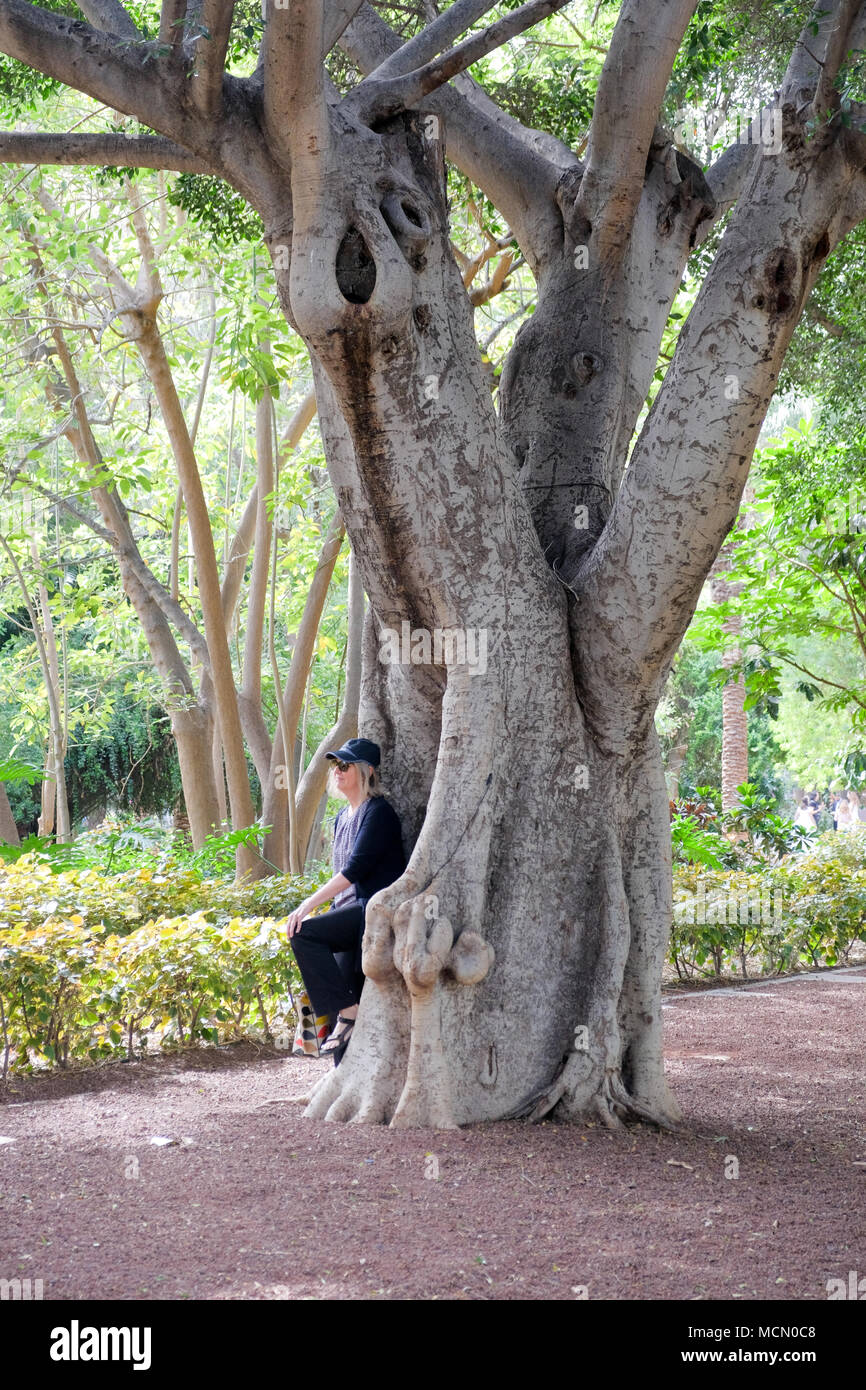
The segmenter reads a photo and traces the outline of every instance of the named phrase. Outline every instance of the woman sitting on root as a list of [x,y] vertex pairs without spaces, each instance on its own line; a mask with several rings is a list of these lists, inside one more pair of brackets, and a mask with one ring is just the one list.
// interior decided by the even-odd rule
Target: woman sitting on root
[[[329,790],[350,803],[336,817],[333,853],[334,876],[289,915],[287,931],[315,1016],[337,1017],[332,1033],[320,1049],[323,1054],[334,1055],[335,1066],[342,1060],[356,1019],[363,980],[361,950],[366,904],[373,894],[395,881],[406,868],[399,818],[379,789],[380,748],[375,742],[361,738],[349,740],[343,747],[326,755],[335,765],[329,779]],[[310,917],[313,908],[333,899],[333,907],[326,913]]]

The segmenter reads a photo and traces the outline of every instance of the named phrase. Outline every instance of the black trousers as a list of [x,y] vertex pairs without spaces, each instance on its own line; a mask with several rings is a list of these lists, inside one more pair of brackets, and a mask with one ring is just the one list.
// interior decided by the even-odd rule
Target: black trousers
[[360,967],[360,945],[364,927],[364,912],[360,904],[350,904],[306,919],[299,930],[291,939],[292,948],[316,1016],[327,1015],[335,1016],[341,1010],[359,1002],[364,980]]

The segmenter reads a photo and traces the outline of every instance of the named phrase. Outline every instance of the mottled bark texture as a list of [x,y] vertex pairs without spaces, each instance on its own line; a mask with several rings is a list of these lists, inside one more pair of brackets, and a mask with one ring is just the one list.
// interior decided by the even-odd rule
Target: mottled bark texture
[[[167,143],[166,168],[197,159],[238,187],[263,217],[285,315],[310,349],[329,467],[370,607],[365,626],[360,730],[382,744],[388,791],[402,818],[411,855],[405,875],[369,903],[363,963],[368,980],[351,1046],[341,1066],[319,1084],[308,1113],[332,1119],[444,1126],[521,1114],[593,1115],[614,1126],[630,1115],[675,1124],[680,1112],[664,1081],[659,985],[672,912],[668,799],[652,717],[668,670],[710,569],[735,518],[757,436],[795,325],[826,255],[865,212],[863,137],[833,120],[835,71],[863,27],[863,5],[824,0],[795,50],[778,101],[784,119],[782,148],[771,156],[741,146],[704,174],[659,125],[660,103],[695,0],[624,1],[600,83],[584,161],[549,133],[528,130],[500,110],[461,69],[503,36],[499,24],[459,40],[493,6],[458,0],[404,47],[369,5],[311,0],[268,7],[261,63],[251,80],[215,79],[224,34],[205,60],[179,41],[165,58],[13,0],[0,4],[0,48],[146,121]],[[481,367],[467,294],[449,246],[444,159],[461,167],[502,210],[538,283],[538,310],[519,335],[504,372],[497,416]],[[628,464],[626,454],[656,364],[659,341],[689,253],[715,217],[737,206]],[[321,58],[338,39],[366,77],[342,98],[325,78]],[[558,6],[546,2],[513,12],[507,33]],[[433,646],[437,633],[463,634],[465,651]],[[82,157],[60,137],[53,157],[60,163]]]
[[[745,707],[745,682],[741,672],[736,672],[725,684],[722,690],[722,727],[721,780],[722,810],[731,810],[740,803],[736,789],[748,780],[748,716]],[[734,599],[742,592],[743,583],[732,583],[725,577],[730,561],[725,547],[714,568],[712,579],[712,596],[714,604],[722,604]],[[731,644],[723,651],[722,664],[728,670],[738,666],[742,659],[742,652],[737,640],[742,628],[742,618],[733,612],[724,620],[723,631],[731,636]]]

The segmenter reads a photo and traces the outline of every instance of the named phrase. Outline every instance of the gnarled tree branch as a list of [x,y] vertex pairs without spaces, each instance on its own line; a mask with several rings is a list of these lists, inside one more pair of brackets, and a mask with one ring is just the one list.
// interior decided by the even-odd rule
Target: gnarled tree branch
[[799,108],[807,107],[821,118],[833,101],[833,84],[845,54],[852,28],[862,10],[862,0],[817,0],[809,20],[800,34],[790,60],[780,94],[782,105],[790,103]]
[[374,76],[381,79],[407,74],[424,66],[450,46],[479,19],[496,6],[496,0],[456,0],[416,35],[404,43],[385,59]]
[[204,0],[201,16],[201,24],[208,32],[209,37],[202,37],[197,44],[192,86],[193,99],[197,108],[206,118],[212,118],[219,113],[222,103],[223,78],[230,34],[236,0]]
[[264,106],[265,124],[275,149],[291,150],[293,159],[297,156],[306,162],[317,159],[327,146],[328,118],[324,87],[324,74],[321,58],[325,42],[323,0],[289,0],[289,8],[278,9],[271,5],[268,10],[263,48],[264,66]]
[[78,7],[94,27],[119,37],[140,41],[142,36],[136,25],[120,0],[77,0]]
[[364,0],[332,0],[326,7],[323,28],[323,58],[331,51],[338,42],[364,2]]
[[175,139],[186,122],[182,113],[181,92],[159,65],[153,63],[153,46],[140,41],[133,43],[102,32],[82,22],[37,8],[23,0],[4,0],[0,7],[0,51],[115,109],[136,117]]
[[[552,199],[556,185],[565,168],[583,169],[575,155],[563,143],[545,132],[530,130],[501,110],[466,73],[457,77],[454,86],[444,87],[427,98],[424,107],[442,118],[440,135],[445,140],[449,158],[490,197],[505,217],[530,265],[536,270],[553,247],[561,244],[561,217]],[[364,4],[341,40],[341,47],[363,72],[370,74],[401,48],[400,40],[370,5]]]
[[344,105],[366,123],[371,124],[412,107],[483,57],[562,7],[569,0],[530,0],[526,4],[444,54],[412,72],[391,78],[377,77],[375,72],[350,93],[345,100]]
[[0,163],[70,166],[105,166],[121,168],[146,168],[182,172],[205,173],[212,172],[206,162],[173,141],[157,136],[147,135],[135,138],[115,133],[36,133],[13,131],[0,134]]
[[[646,163],[666,86],[685,31],[696,6],[696,0],[660,0],[650,8],[640,0],[625,0],[619,15],[596,94],[584,174],[574,214],[591,229],[595,243],[595,253],[614,275],[624,253],[644,186]],[[647,48],[652,48],[654,61],[647,62]]]

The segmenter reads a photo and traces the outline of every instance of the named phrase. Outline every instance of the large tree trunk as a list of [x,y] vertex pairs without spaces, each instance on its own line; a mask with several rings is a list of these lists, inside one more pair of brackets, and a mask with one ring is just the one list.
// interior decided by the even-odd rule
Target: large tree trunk
[[[581,1028],[583,1082],[576,1106],[605,1091],[605,1054],[618,1055],[616,1010],[626,964],[625,895],[616,831],[620,813],[606,767],[586,733],[571,674],[565,593],[547,564],[520,493],[513,455],[501,437],[476,348],[470,306],[449,247],[440,151],[425,142],[420,119],[407,116],[388,135],[388,155],[400,181],[382,223],[357,182],[352,205],[334,207],[325,196],[305,229],[295,222],[294,256],[304,234],[333,248],[320,282],[293,287],[288,307],[315,356],[319,411],[338,495],[372,608],[359,729],[380,743],[392,796],[414,849],[408,871],[369,908],[364,963],[368,983],[350,1054],[317,1094],[311,1113],[444,1125],[503,1115],[532,1103]],[[453,631],[475,646],[463,661],[382,661],[383,627],[402,635],[404,623],[429,635]],[[376,294],[366,297],[364,253],[357,236],[339,250],[349,224],[362,229],[376,263]],[[432,376],[440,385],[435,395],[422,389]]]
[[[843,157],[811,184],[782,160],[764,163],[764,226],[737,217],[683,337],[715,339],[700,389],[671,377],[622,483],[627,446],[654,367],[657,343],[697,227],[716,207],[703,175],[654,136],[644,182],[636,188],[632,237],[619,237],[603,189],[615,174],[561,178],[555,194],[566,227],[565,244],[539,267],[539,305],[504,374],[502,424],[497,423],[479,362],[467,300],[448,245],[438,144],[425,139],[424,119],[408,115],[380,126],[374,154],[354,127],[344,133],[339,158],[354,168],[351,185],[332,176],[335,156],[324,125],[302,128],[293,151],[292,273],[279,279],[285,309],[311,349],[329,467],[372,606],[359,730],[380,742],[412,856],[406,874],[368,907],[363,965],[369,982],[351,1047],[341,1067],[319,1083],[310,1115],[442,1126],[521,1113],[594,1114],[610,1125],[629,1113],[672,1123],[680,1116],[663,1071],[660,988],[672,909],[668,800],[653,716],[664,678],[721,538],[735,516],[757,432],[799,309],[829,248],[835,180],[842,199],[854,175]],[[436,664],[421,648],[385,665],[385,636],[405,628],[428,635],[448,629],[487,637],[487,663]],[[749,255],[757,258],[747,349],[719,308]],[[796,186],[800,204],[788,230],[799,250],[767,256],[772,231]],[[725,416],[718,409],[734,354],[739,392]],[[703,464],[707,438],[726,460],[713,478]],[[575,276],[576,251],[587,245],[590,275]],[[277,223],[267,228],[273,250],[285,234]],[[713,523],[702,540],[698,517],[708,511]],[[682,342],[682,372],[695,371]],[[671,500],[682,515],[670,530]]]

